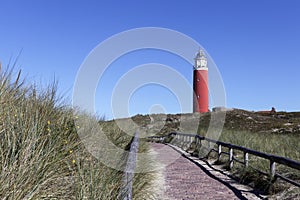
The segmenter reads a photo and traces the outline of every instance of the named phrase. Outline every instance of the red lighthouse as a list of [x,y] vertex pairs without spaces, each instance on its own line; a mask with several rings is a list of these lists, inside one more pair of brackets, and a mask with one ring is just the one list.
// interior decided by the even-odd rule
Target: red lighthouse
[[200,51],[196,54],[195,61],[194,71],[193,82],[194,95],[193,110],[194,112],[198,112],[203,113],[208,112],[208,76],[207,59],[203,50],[198,50]]

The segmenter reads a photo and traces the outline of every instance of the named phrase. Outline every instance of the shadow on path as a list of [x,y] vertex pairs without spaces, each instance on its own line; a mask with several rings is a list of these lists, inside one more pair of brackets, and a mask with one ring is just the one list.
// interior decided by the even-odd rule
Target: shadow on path
[[[246,190],[246,188],[247,186],[244,187],[244,191],[243,189],[237,189],[236,187],[232,186],[232,183],[237,183],[237,181],[231,176],[225,173],[221,170],[214,168],[211,164],[206,161],[202,160],[192,156],[188,153],[175,146],[171,145],[167,145],[176,151],[182,156],[190,161],[196,165],[207,175],[213,179],[219,182],[224,185],[233,192],[236,196],[238,198],[241,200],[245,200],[249,199],[244,196],[242,192],[246,193],[250,193],[256,197],[255,199],[265,199],[267,198],[263,197],[256,192],[256,191],[251,188],[253,190]],[[213,174],[206,168],[204,166],[197,162],[197,160],[204,162],[211,170],[221,173],[224,176],[229,177],[227,178],[231,180],[229,181],[225,181]]]

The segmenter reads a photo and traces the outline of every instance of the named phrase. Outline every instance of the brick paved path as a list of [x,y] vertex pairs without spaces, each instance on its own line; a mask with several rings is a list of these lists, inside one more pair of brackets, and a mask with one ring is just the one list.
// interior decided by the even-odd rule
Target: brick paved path
[[[198,166],[194,163],[183,156],[178,152],[171,147],[166,145],[155,143],[150,144],[152,148],[156,153],[156,158],[158,162],[164,164],[164,168],[163,172],[165,181],[164,198],[172,200],[216,200],[231,199],[229,200],[238,199],[247,199],[229,186],[224,185],[221,180],[221,182],[211,177],[206,173]],[[170,164],[169,164],[175,157],[179,158]]]

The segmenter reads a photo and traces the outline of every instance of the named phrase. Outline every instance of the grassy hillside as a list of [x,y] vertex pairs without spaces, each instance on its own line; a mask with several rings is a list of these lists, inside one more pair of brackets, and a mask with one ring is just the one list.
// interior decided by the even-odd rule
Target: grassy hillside
[[[272,114],[248,111],[239,109],[233,109],[225,112],[225,121],[223,129],[231,131],[245,131],[251,133],[263,133],[286,134],[300,134],[300,112],[279,112]],[[137,115],[131,118],[137,123],[142,126],[146,127],[148,126],[157,130],[152,132],[160,135],[167,134],[172,131],[185,131],[179,129],[182,122],[187,123],[199,123],[198,132],[205,134],[210,124],[211,117],[211,113],[199,114],[195,114],[187,113],[185,114],[155,114],[150,116],[148,115]],[[156,128],[161,126],[160,122],[164,124],[164,126],[158,130]]]
[[[0,199],[9,199],[13,200],[24,199],[117,199],[122,182],[122,178],[123,172],[107,167],[100,161],[92,156],[86,149],[77,133],[78,128],[74,121],[84,116],[75,114],[74,110],[68,106],[61,103],[56,95],[56,88],[54,84],[44,89],[39,89],[34,86],[26,84],[20,77],[20,73],[15,73],[9,70],[2,70],[0,66],[0,184]],[[107,123],[99,122],[103,130],[115,144],[121,148],[126,149],[132,138],[120,130],[116,124],[111,122]],[[153,195],[146,191],[152,179],[151,175],[139,173],[135,176],[134,185],[134,199],[139,199],[144,198],[148,199]],[[147,144],[142,141],[140,145],[141,151],[147,151]],[[87,137],[92,133],[86,132]],[[119,157],[121,164],[123,158]]]

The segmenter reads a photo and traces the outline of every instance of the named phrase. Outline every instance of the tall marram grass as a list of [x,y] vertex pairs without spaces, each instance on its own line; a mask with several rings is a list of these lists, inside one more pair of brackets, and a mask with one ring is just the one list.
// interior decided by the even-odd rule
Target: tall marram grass
[[[44,89],[39,89],[22,81],[20,77],[20,73],[15,74],[13,70],[2,70],[0,65],[0,199],[10,199],[14,200],[23,199],[116,199],[121,186],[122,172],[108,167],[92,156],[85,148],[77,134],[77,128],[73,120],[82,116],[76,116],[75,111],[68,106],[61,103],[56,95],[56,83]],[[123,132],[117,129],[116,125],[112,124],[107,130],[110,137],[116,145],[124,147],[130,143],[131,137],[125,137]],[[147,175],[139,174],[138,176],[141,181],[147,182]],[[133,185],[142,192],[141,183],[140,182]],[[146,149],[145,143],[140,144]],[[148,194],[143,194],[145,198]]]
[[[5,199],[42,198],[51,193],[53,197],[65,197],[74,191],[70,189],[72,180],[66,178],[69,171],[72,160],[72,156],[68,152],[75,148],[78,141],[72,125],[72,121],[73,115],[71,110],[63,106],[57,105],[55,94],[55,87],[50,87],[43,91],[38,92],[35,87],[25,86],[24,82],[20,80],[20,72],[14,82],[12,79],[13,75],[13,71],[6,70],[0,72],[0,152],[0,180],[1,184],[0,191],[1,199]],[[57,188],[50,187],[55,184]]]

